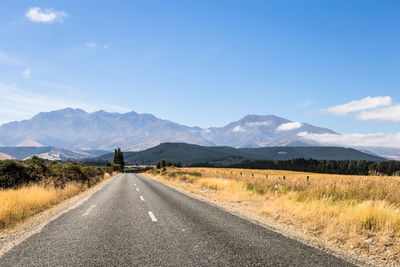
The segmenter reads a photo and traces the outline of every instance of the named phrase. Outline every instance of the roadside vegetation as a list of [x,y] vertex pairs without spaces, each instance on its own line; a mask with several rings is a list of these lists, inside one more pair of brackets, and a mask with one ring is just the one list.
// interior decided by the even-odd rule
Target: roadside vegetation
[[119,148],[114,150],[114,157],[113,162],[114,170],[122,171],[123,172],[125,166],[124,155],[121,149]]
[[12,160],[8,160],[0,161],[0,229],[4,229],[24,220],[29,217],[35,214],[51,207],[71,197],[80,193],[112,175],[115,167],[94,167],[72,162],[62,163],[54,161],[47,161],[35,156],[24,161]]
[[326,245],[351,251],[373,257],[400,263],[400,195],[400,176],[376,176],[340,175],[274,170],[229,169],[225,168],[177,168],[171,167],[164,169],[153,169],[147,172],[149,176],[183,189],[229,205],[248,214],[254,215],[268,222],[276,222],[280,224],[293,226],[301,232]]
[[[223,167],[229,168],[250,169],[259,169],[282,170],[309,172],[320,173],[338,174],[353,175],[393,175],[398,176],[400,173],[400,161],[380,161],[380,162],[361,160],[319,160],[315,159],[295,158],[297,159],[281,160],[250,160],[229,164]],[[220,167],[218,166],[214,166],[209,163],[197,164],[191,166],[195,167]]]

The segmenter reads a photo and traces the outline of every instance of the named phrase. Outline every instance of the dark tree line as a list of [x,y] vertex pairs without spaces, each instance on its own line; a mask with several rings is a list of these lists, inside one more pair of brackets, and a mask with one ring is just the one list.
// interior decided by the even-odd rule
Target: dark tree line
[[122,150],[119,148],[114,150],[114,157],[113,161],[114,165],[115,168],[121,170],[119,171],[123,171],[125,166],[124,157]]
[[162,161],[157,162],[156,168],[158,169],[162,169],[164,171],[166,168],[167,167],[173,166],[178,167],[182,167],[181,163],[180,162],[174,163],[176,162],[170,162],[165,159],[160,160]]
[[298,158],[297,159],[283,160],[265,160],[245,161],[240,163],[232,164],[226,167],[235,168],[258,169],[267,169],[286,170],[310,172],[335,174],[358,175],[380,174],[385,175],[395,175],[400,174],[400,161],[383,161],[378,163],[373,161],[357,160],[359,161],[351,160],[321,160]]

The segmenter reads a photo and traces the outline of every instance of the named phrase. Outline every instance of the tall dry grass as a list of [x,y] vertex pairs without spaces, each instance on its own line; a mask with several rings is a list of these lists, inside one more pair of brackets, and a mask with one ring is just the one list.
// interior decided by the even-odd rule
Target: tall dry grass
[[231,202],[245,210],[269,219],[288,224],[337,246],[352,249],[400,263],[400,177],[394,176],[349,176],[273,170],[220,169],[206,168],[184,168],[179,170],[171,168],[157,178],[195,193],[199,193],[215,200]]
[[[52,207],[57,204],[82,192],[87,189],[87,185],[85,184],[75,182],[71,182],[66,184],[64,188],[57,188],[52,185],[38,184],[34,184],[15,189],[0,189],[0,230],[14,225],[40,212]],[[106,179],[112,177],[107,173],[105,173],[103,178]],[[104,180],[99,177],[98,181]]]

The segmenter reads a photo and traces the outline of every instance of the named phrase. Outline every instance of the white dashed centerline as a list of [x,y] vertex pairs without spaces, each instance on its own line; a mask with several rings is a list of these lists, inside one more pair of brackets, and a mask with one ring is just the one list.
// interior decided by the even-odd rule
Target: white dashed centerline
[[84,214],[81,215],[83,216],[87,216],[90,212],[96,205],[93,205],[89,207]]
[[139,188],[136,188],[137,191],[139,191]]
[[145,201],[143,197],[144,196],[140,196],[140,199],[143,201]]
[[157,220],[153,213],[150,211],[148,213],[153,222],[157,222]]

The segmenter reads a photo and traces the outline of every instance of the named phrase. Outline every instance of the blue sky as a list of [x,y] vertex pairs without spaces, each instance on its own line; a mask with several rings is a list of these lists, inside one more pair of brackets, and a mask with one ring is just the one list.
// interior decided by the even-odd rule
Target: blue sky
[[151,113],[159,117],[192,126],[197,125],[202,127],[221,126],[249,114],[272,114],[292,120],[329,128],[340,133],[353,133],[370,134],[380,132],[394,134],[400,133],[400,92],[400,2],[396,1],[218,1],[75,1],[69,0],[47,1],[31,1],[2,1],[0,11],[0,123],[29,118],[36,113],[70,106],[92,111],[103,109],[107,111],[124,112],[132,110],[141,113]]

